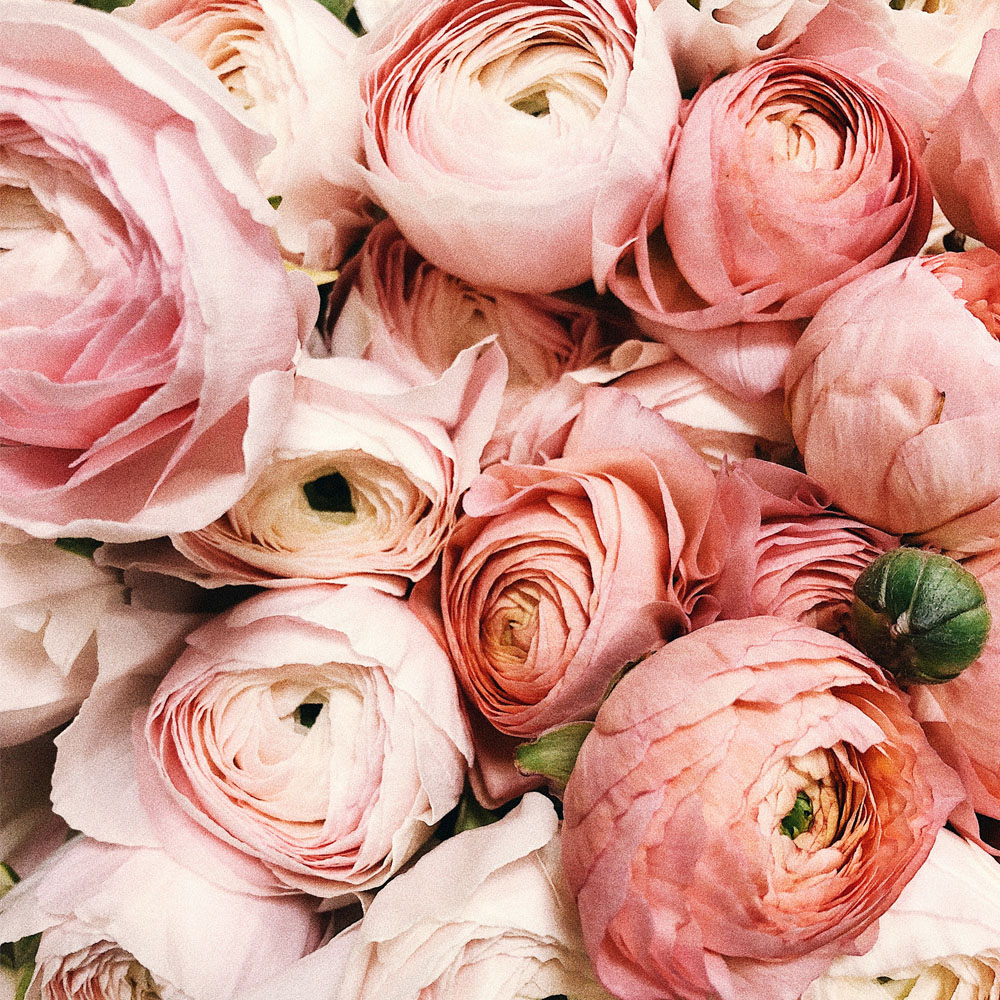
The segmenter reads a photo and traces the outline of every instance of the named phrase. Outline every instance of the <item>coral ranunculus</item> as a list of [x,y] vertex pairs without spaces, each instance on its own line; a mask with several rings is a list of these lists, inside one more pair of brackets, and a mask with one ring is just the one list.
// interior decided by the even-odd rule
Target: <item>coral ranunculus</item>
[[839,954],[863,951],[875,939],[873,926],[924,861],[948,815],[964,795],[956,773],[942,762],[879,669],[845,642],[823,632],[770,617],[713,623],[666,645],[627,673],[603,705],[566,788],[563,851],[566,874],[579,906],[585,941],[601,982],[618,997],[742,1000],[750,995],[792,1000]]
[[[317,311],[317,292],[305,275],[286,275],[269,224],[272,213],[254,177],[254,160],[266,151],[266,140],[235,116],[217,82],[165,39],[102,13],[69,4],[9,0],[0,7],[0,192],[0,518],[36,534],[88,536],[123,542],[202,527],[237,499],[266,459],[292,395],[291,363],[299,334],[309,327]],[[251,275],[255,294],[245,294]]]
[[823,306],[795,348],[787,374],[786,392],[795,438],[808,473],[827,489],[836,504],[853,516],[889,532],[914,536],[915,542],[963,552],[985,551],[1000,544],[1000,451],[994,445],[1000,401],[1000,256],[987,248],[892,264],[838,292]]

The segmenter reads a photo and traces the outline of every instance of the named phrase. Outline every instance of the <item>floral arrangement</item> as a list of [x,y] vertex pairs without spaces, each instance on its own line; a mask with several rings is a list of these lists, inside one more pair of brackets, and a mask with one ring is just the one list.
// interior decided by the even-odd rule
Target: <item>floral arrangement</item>
[[322,0],[0,0],[0,977],[2,1000],[996,1000],[1000,987],[1000,637],[1000,447],[1000,0]]

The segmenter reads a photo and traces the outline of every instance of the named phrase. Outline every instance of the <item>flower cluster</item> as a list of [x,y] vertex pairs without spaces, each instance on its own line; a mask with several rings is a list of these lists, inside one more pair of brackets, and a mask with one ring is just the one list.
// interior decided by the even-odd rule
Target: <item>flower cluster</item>
[[1000,0],[124,0],[0,1],[0,821],[0,1000],[896,1000],[1000,997],[1000,640],[989,628],[1000,611],[1000,125]]

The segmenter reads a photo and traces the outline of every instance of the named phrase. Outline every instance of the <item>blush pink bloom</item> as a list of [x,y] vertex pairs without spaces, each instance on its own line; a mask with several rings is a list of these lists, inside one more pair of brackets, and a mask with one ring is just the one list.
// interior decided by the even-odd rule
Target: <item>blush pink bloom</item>
[[[0,323],[3,345],[0,355],[0,517],[34,533],[130,540],[199,527],[223,512],[241,494],[266,459],[291,396],[291,362],[297,339],[316,315],[316,290],[304,276],[287,276],[269,229],[271,210],[258,189],[252,168],[267,142],[233,114],[214,80],[164,39],[109,16],[74,5],[11,0],[0,10],[0,125],[4,194],[0,227]],[[245,294],[252,275],[254,295]]]
[[[305,892],[331,899],[346,898],[384,883],[422,846],[442,817],[457,804],[473,752],[450,663],[434,638],[402,600],[362,587],[315,586],[259,594],[190,634],[185,651],[162,679],[133,670],[95,688],[76,721],[62,736],[53,789],[56,807],[75,827],[109,842],[163,847],[184,864],[227,887],[257,894]],[[108,767],[95,776],[95,757],[108,760]],[[115,773],[113,794],[101,789]]]
[[314,582],[361,583],[401,596],[433,567],[455,522],[460,496],[480,471],[480,456],[493,431],[506,374],[506,362],[498,346],[465,349],[447,371],[429,385],[413,387],[372,362],[347,358],[302,359],[297,367],[293,408],[269,462],[251,488],[223,517],[202,529],[157,542],[105,547],[100,559],[112,564],[169,573],[212,587],[237,584],[292,586]]
[[591,362],[606,344],[618,336],[625,320],[598,308],[549,295],[536,295],[477,288],[424,260],[401,235],[390,219],[377,225],[341,280],[348,291],[335,290],[336,303],[324,343],[312,345],[313,353],[364,358],[376,361],[415,385],[437,381],[461,351],[494,335],[508,360],[508,376],[496,432],[483,460],[486,465],[505,456],[513,424],[538,391],[555,383],[562,373]]
[[603,243],[636,224],[647,192],[656,184],[677,120],[681,98],[666,51],[662,23],[668,11],[655,15],[646,0],[556,0],[552,3],[450,0],[409,0],[378,24],[368,39],[361,81],[365,112],[363,133],[371,192],[418,252],[434,264],[478,286],[542,293],[577,285],[592,276],[592,256],[604,254]]
[[580,409],[588,385],[608,385],[635,396],[643,406],[660,414],[715,471],[727,460],[747,458],[754,455],[783,456],[793,449],[791,430],[784,415],[782,395],[777,390],[758,399],[744,401],[681,359],[667,345],[630,339],[593,364],[565,374],[557,384],[535,394],[512,419],[508,460],[523,464],[543,461],[560,455],[567,435]]
[[997,206],[996,192],[1000,183],[1000,155],[996,149],[1000,131],[996,116],[1000,101],[1000,31],[990,31],[984,39],[981,52],[966,89],[940,120],[927,148],[926,159],[936,198],[951,223],[959,230],[980,240],[992,248],[1000,250],[1000,211]]
[[751,459],[723,472],[718,493],[731,533],[731,548],[723,573],[713,591],[721,603],[721,618],[747,618],[759,615],[780,617],[847,637],[855,581],[868,565],[886,551],[898,545],[898,538],[859,522],[833,507],[824,488],[801,472],[767,462]]
[[689,361],[743,396],[759,395],[776,388],[801,325],[834,290],[892,260],[918,252],[931,224],[932,198],[920,161],[921,139],[887,104],[883,95],[859,79],[815,59],[774,58],[721,78],[695,97],[684,121],[666,188],[665,202],[652,202],[634,242],[609,276],[610,288],[642,317],[645,332],[670,344]]
[[991,549],[1000,542],[1000,453],[993,445],[1000,403],[1000,347],[996,339],[1000,298],[1000,256],[984,247],[964,254],[947,254],[891,265],[841,291],[823,307],[798,344],[788,370],[787,395],[795,438],[809,474],[828,490],[834,502],[852,516],[892,533],[911,535],[916,543],[969,552]]
[[612,677],[626,662],[649,651],[668,637],[713,619],[718,607],[704,592],[720,571],[727,543],[712,472],[665,420],[617,390],[591,388],[560,457],[541,465],[496,464],[475,481],[464,499],[465,516],[460,520],[442,556],[441,609],[447,645],[466,697],[496,730],[524,739],[567,721],[592,717]]
[[117,10],[118,15],[144,27],[158,31],[190,51],[215,74],[249,115],[275,139],[275,148],[262,159],[256,171],[265,195],[281,197],[273,222],[286,258],[312,270],[336,269],[353,242],[370,226],[369,205],[356,167],[361,155],[360,107],[354,53],[359,41],[345,25],[313,0],[238,0],[221,4],[212,0],[140,0]]
[[42,1000],[131,1000],[138,997],[171,1000],[241,1000],[257,981],[293,963],[318,945],[322,926],[305,897],[255,898],[224,891],[177,864],[159,850],[122,848],[78,837],[55,854],[29,878],[16,885],[0,903],[0,941],[13,941],[40,932],[34,981],[27,995]]
[[957,776],[937,756],[880,670],[852,647],[829,634],[772,617],[713,623],[662,648],[626,674],[602,707],[566,788],[563,852],[565,874],[579,906],[585,941],[600,980],[614,995],[641,1000],[718,997],[727,1000],[758,996],[794,1000],[836,955],[862,952],[874,942],[875,924],[927,857],[939,829],[964,794]]

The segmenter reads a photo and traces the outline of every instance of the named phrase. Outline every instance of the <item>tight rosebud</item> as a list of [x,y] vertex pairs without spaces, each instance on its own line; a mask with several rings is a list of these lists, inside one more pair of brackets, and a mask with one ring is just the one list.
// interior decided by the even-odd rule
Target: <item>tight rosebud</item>
[[901,684],[938,684],[952,679],[979,657],[989,633],[991,618],[982,587],[973,575],[947,556],[904,547],[880,556],[857,578],[852,613],[855,645],[893,674]]

